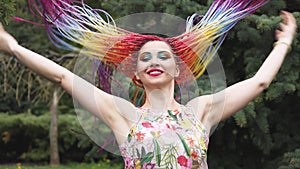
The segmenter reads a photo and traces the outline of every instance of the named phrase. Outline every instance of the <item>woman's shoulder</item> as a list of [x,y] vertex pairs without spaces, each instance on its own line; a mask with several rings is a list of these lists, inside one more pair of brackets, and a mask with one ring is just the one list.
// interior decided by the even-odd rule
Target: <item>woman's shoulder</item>
[[200,96],[193,99],[189,101],[186,105],[186,107],[190,107],[191,108],[196,112],[197,112],[197,114],[201,113],[205,113],[208,112],[212,103],[212,95],[203,95],[205,96]]

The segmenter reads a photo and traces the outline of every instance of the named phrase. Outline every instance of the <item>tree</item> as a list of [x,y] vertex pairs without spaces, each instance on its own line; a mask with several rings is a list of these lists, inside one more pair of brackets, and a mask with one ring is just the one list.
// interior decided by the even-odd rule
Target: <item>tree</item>
[[[60,164],[59,152],[58,137],[58,107],[59,101],[65,92],[58,86],[54,84],[52,84],[53,94],[51,98],[52,99],[50,109],[51,118],[49,136],[50,134],[50,165],[53,166],[59,166]],[[72,66],[74,60],[72,55],[69,55],[59,56],[59,54],[56,54],[58,60],[59,59],[60,60],[60,64],[68,68],[71,64]]]
[[[2,95],[3,103],[0,109],[0,112],[10,111],[14,113],[25,110],[31,113],[35,113],[38,111],[32,112],[32,109],[36,109],[39,104],[51,103],[50,109],[51,119],[50,132],[49,130],[50,140],[50,165],[55,166],[59,165],[60,163],[58,147],[58,133],[57,129],[58,111],[58,105],[59,99],[63,96],[64,92],[59,88],[45,79],[31,71],[17,62],[15,58],[5,55],[7,56],[1,56],[1,71],[4,76],[4,78],[0,86],[4,90],[0,94]],[[46,57],[66,67],[71,68],[74,60],[73,59],[74,55],[70,54],[57,53],[55,50],[51,50],[51,44],[47,39],[45,33],[41,34],[36,34],[35,32],[43,31],[43,28],[31,28],[34,26],[23,24],[25,23],[10,22],[9,26],[13,28],[8,30],[12,30],[21,25],[22,25],[23,30],[13,34],[19,41],[21,45],[26,46],[28,45],[31,49],[41,53]],[[9,18],[15,15],[26,18],[31,18],[35,20],[33,17],[29,17],[24,3],[20,3],[20,10],[16,11],[15,7],[16,5],[16,1],[5,2],[4,7],[0,12],[7,23]],[[45,105],[41,109],[45,110]],[[6,105],[9,101],[10,105]],[[36,43],[37,41],[41,43]]]
[[[18,106],[12,105],[6,105],[5,107],[1,107],[2,111],[8,111],[13,112],[16,106],[19,112],[20,111],[25,108],[30,113],[36,113],[37,110],[32,111],[37,104],[51,103],[49,111],[51,115],[50,128],[49,134],[50,136],[50,166],[56,166],[60,164],[58,146],[58,106],[60,98],[64,95],[65,92],[61,90],[61,88],[49,82],[42,78],[38,75],[33,73],[29,70],[16,61],[13,57],[9,56],[3,56],[5,57],[0,59],[0,65],[4,69],[0,71],[5,75],[0,87],[1,87],[3,92],[1,94],[6,101],[12,101],[16,100]],[[73,55],[70,54],[61,56],[53,51],[50,55],[44,55],[47,57],[52,59],[50,60],[60,60],[59,62],[66,67],[70,67],[74,62]]]

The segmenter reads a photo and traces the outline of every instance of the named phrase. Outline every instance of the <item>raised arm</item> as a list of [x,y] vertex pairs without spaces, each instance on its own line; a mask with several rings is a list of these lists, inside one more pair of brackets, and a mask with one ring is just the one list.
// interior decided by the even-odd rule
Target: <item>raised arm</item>
[[241,109],[254,99],[264,90],[268,87],[278,72],[290,47],[294,37],[296,30],[296,21],[292,14],[285,11],[281,11],[281,16],[284,22],[280,23],[281,31],[276,29],[276,37],[277,41],[274,45],[273,49],[267,58],[257,72],[252,78],[242,81],[233,85],[218,93],[197,98],[191,101],[192,105],[197,105],[197,111],[199,111],[199,117],[206,126],[207,127],[211,127],[216,124],[220,121],[225,119],[231,116],[235,113]]
[[[3,27],[0,22],[0,50],[15,55],[19,61],[32,70],[53,82],[59,85],[70,94],[87,110],[107,123],[110,127],[114,127],[122,124],[126,124],[122,115],[125,108],[117,109],[116,102],[119,104],[122,103],[123,107],[133,109],[131,103],[104,92],[71,72],[65,68],[46,58],[19,45],[17,41],[9,34],[5,31]],[[74,85],[73,81],[77,83]]]

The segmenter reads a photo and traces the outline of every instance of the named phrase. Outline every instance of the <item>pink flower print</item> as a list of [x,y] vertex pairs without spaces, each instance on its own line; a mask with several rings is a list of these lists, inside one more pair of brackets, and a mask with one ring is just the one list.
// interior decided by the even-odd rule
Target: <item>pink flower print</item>
[[155,169],[155,163],[144,163],[142,168],[145,169]]
[[142,133],[139,131],[140,132],[136,133],[137,140],[141,141],[144,140],[145,134],[146,133]]
[[169,125],[167,122],[166,124],[167,128],[174,130],[176,130],[176,127],[173,125]]
[[170,130],[170,128],[169,124],[166,124],[167,128],[169,128]]
[[124,159],[125,163],[126,169],[130,169],[134,167],[134,163],[132,159],[132,158],[127,157]]
[[153,128],[152,124],[149,122],[142,122],[142,126],[146,128]]
[[182,167],[180,168],[187,169],[192,167],[192,159],[190,158],[186,158],[185,156],[181,155],[182,156],[178,156],[177,159],[178,164]]

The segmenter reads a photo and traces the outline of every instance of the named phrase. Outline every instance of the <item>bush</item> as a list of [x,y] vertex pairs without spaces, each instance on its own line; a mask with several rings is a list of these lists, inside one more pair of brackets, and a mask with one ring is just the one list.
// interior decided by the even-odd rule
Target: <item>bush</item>
[[[24,113],[15,115],[10,115],[7,113],[0,113],[0,131],[2,138],[0,141],[0,163],[6,163],[19,161],[30,162],[43,162],[48,161],[49,157],[49,136],[50,118],[49,114],[38,116],[33,115],[28,113]],[[58,123],[58,132],[59,150],[62,161],[79,160],[83,159],[85,152],[77,147],[78,141],[77,135],[70,129],[81,129],[80,125],[77,120],[75,115],[60,115]]]

